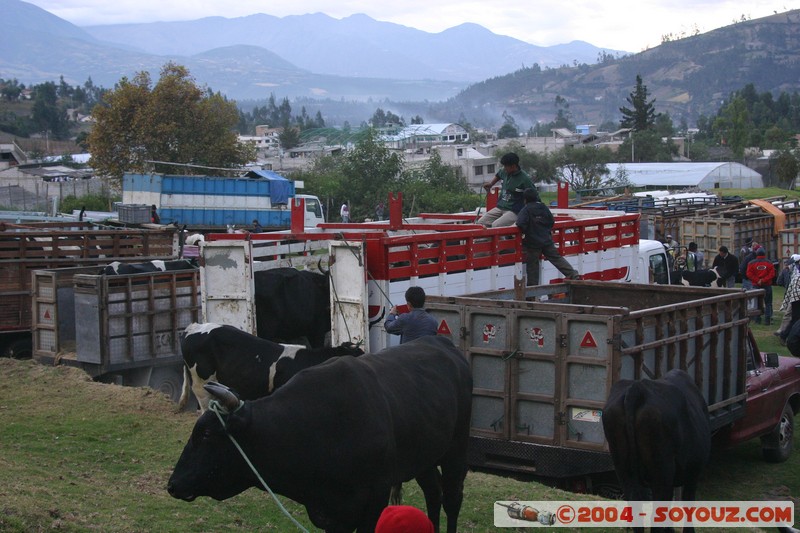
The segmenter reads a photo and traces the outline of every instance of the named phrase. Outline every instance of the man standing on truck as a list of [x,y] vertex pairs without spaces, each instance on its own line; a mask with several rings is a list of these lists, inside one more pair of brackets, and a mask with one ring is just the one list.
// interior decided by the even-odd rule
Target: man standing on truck
[[523,245],[526,258],[526,268],[527,286],[538,285],[540,281],[540,256],[544,255],[567,279],[582,279],[579,274],[559,252],[552,239],[551,231],[554,224],[554,218],[549,208],[542,202],[536,190],[532,189],[526,189],[523,194],[525,205],[519,213],[516,224],[524,234]]
[[501,192],[496,206],[487,212],[478,220],[478,224],[490,227],[512,226],[516,221],[517,215],[524,205],[523,191],[527,189],[536,189],[529,175],[519,167],[519,158],[517,154],[510,152],[502,156],[500,162],[503,168],[497,172],[491,182],[487,183],[483,187],[488,193],[498,181],[502,181]]
[[723,245],[719,248],[719,252],[712,264],[712,268],[715,268],[719,276],[717,283],[719,287],[724,287],[731,288],[735,287],[736,275],[738,271],[739,263],[736,257],[730,254],[727,247]]
[[414,285],[406,290],[405,297],[409,312],[398,316],[397,306],[392,307],[384,323],[386,332],[392,334],[401,336],[400,345],[425,335],[437,335],[437,321],[424,308],[426,295],[423,288]]
[[342,222],[347,223],[351,222],[350,221],[350,212],[349,207],[347,202],[344,202],[341,207],[340,210],[340,214]]
[[[775,270],[771,261],[766,259],[766,253],[763,247],[759,247],[756,252],[756,258],[747,263],[746,276],[754,289],[762,289],[765,291],[764,302],[764,325],[771,325],[773,301],[772,281],[775,277]],[[761,324],[761,317],[755,319],[756,324]]]

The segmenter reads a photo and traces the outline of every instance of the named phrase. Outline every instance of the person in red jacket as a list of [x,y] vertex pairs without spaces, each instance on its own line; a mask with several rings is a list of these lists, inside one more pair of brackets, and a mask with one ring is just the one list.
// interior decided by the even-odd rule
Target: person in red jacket
[[[776,274],[772,262],[767,259],[765,249],[762,247],[757,249],[756,258],[750,261],[747,265],[746,274],[747,278],[752,284],[752,289],[762,289],[765,291],[764,302],[765,307],[764,312],[764,323],[770,326],[773,308],[772,298],[772,284]],[[756,323],[761,323],[761,318],[756,318]]]

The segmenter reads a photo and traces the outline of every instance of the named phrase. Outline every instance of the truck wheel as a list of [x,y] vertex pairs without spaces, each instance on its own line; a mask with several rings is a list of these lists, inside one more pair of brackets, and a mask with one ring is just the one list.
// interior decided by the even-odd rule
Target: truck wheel
[[169,367],[168,365],[163,367],[157,367],[153,368],[150,378],[149,385],[152,388],[163,393],[174,402],[177,403],[180,398],[183,379],[182,366]]
[[784,408],[779,422],[776,428],[768,435],[761,438],[763,458],[768,462],[778,463],[787,461],[790,456],[793,448],[793,411],[791,406],[787,403]]
[[30,359],[32,356],[32,340],[28,338],[23,338],[14,340],[3,346],[2,356],[17,359]]

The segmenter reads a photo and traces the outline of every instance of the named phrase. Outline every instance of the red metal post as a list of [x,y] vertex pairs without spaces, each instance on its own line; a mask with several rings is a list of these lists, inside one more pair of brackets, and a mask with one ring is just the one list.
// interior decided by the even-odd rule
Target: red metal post
[[293,233],[304,233],[305,215],[305,202],[303,198],[294,197],[291,201],[291,209],[290,228]]
[[569,188],[567,182],[559,182],[558,187],[557,206],[560,208],[569,208]]
[[393,230],[397,230],[401,228],[403,224],[402,203],[402,192],[389,193],[388,201],[389,213],[389,229]]

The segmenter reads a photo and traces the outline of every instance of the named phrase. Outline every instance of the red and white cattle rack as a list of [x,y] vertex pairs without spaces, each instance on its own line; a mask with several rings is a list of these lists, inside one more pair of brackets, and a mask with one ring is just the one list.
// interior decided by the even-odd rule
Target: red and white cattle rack
[[[202,245],[201,276],[203,311],[205,321],[230,324],[255,334],[254,271],[277,267],[328,264],[331,273],[332,343],[364,341],[368,350],[376,350],[397,342],[385,333],[382,326],[383,318],[391,305],[405,306],[404,293],[412,285],[422,286],[428,295],[450,296],[523,287],[524,270],[520,231],[514,226],[488,229],[475,223],[476,213],[426,214],[410,219],[402,218],[402,195],[389,197],[389,221],[365,223],[328,223],[312,229],[252,234],[210,234]],[[609,211],[557,209],[553,238],[562,252],[586,279],[631,281],[639,250],[639,215]],[[541,280],[544,284],[560,282],[564,278],[547,261],[543,261]]]

